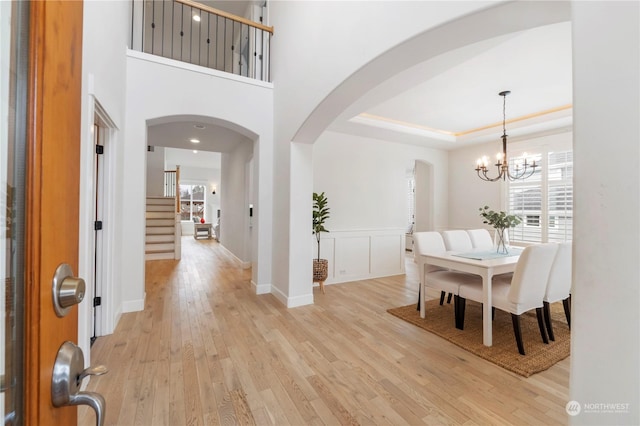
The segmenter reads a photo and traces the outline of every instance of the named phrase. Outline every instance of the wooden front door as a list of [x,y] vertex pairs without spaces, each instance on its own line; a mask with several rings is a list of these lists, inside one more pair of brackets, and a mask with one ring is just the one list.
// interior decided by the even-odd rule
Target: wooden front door
[[29,47],[26,158],[25,218],[25,321],[24,410],[25,425],[76,425],[77,407],[54,408],[51,401],[51,381],[53,365],[59,348],[64,341],[78,342],[78,307],[73,307],[67,316],[60,318],[55,314],[52,301],[52,276],[61,263],[68,263],[74,272],[78,271],[78,243],[81,112],[82,19],[83,5],[81,1],[39,1],[30,3],[29,18]]

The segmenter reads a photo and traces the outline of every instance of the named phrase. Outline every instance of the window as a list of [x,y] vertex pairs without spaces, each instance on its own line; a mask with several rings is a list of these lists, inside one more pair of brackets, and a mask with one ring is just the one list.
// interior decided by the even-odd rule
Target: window
[[[511,241],[532,242],[555,242],[570,241],[572,237],[573,201],[573,162],[572,151],[551,151],[541,150],[529,158],[534,158],[541,163],[541,170],[537,170],[534,175],[524,180],[508,182],[507,187],[507,208],[510,213],[519,215],[523,220],[521,224],[511,230],[510,237]],[[510,162],[515,165],[519,159],[514,157]]]
[[194,218],[200,218],[204,217],[205,211],[204,209],[205,205],[205,185],[186,185],[180,184],[180,206],[181,220],[186,221],[194,221]]

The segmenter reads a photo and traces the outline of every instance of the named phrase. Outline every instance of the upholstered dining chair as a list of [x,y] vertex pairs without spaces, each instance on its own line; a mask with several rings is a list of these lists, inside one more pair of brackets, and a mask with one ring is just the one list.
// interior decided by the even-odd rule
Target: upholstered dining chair
[[490,232],[486,229],[474,229],[472,230],[466,230],[469,236],[474,249],[489,249],[493,248],[493,241]]
[[447,251],[461,251],[472,250],[473,248],[472,242],[470,237],[466,230],[449,230],[447,231],[442,231],[442,235],[445,245]]
[[[430,231],[425,231],[421,232],[413,232],[414,247],[416,256],[415,260],[418,265],[418,272],[420,283],[419,298],[424,296],[420,294],[421,287],[425,278],[425,274],[429,272],[440,271],[446,270],[446,269],[430,265],[426,263],[422,256],[428,254],[438,254],[446,252],[446,249],[442,235],[438,232]],[[442,306],[446,292],[441,290],[440,303]],[[432,288],[427,283],[426,286]],[[417,308],[419,310],[420,301]]]
[[562,300],[567,323],[570,328],[570,296],[572,280],[571,266],[572,258],[572,242],[558,243],[558,248],[551,269],[543,301],[544,315],[545,322],[550,340],[555,341],[551,319],[550,308],[550,304],[557,302]]
[[[527,246],[521,254],[512,277],[504,276],[495,276],[492,281],[492,307],[511,313],[514,332],[519,353],[525,355],[524,346],[522,340],[520,324],[520,315],[532,309],[536,309],[538,324],[543,342],[548,343],[543,316],[543,301],[552,265],[558,248],[558,244],[552,243]],[[460,306],[455,310],[459,318],[460,325],[464,327],[464,314],[466,299],[470,299],[482,303],[483,295],[482,283],[474,282],[460,282],[458,298]]]
[[[469,235],[466,230],[449,230],[447,231],[442,231],[442,235],[445,245],[447,251],[452,251],[463,252],[472,250],[473,246]],[[447,303],[451,303],[452,293],[449,293],[447,299]]]

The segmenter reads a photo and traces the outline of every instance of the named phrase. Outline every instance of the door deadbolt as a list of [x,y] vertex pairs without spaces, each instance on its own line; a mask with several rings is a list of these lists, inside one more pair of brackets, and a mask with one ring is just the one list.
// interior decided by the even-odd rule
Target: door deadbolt
[[94,409],[96,416],[96,426],[102,426],[104,423],[104,418],[106,406],[105,401],[103,396],[97,393],[80,391],[81,383],[86,376],[93,375],[101,375],[107,373],[107,368],[102,365],[94,367],[84,368],[84,357],[82,349],[70,341],[66,341],[60,346],[53,369],[51,393],[52,391],[52,404],[56,407],[79,405],[87,405]]
[[62,263],[57,268],[52,281],[53,304],[55,312],[58,317],[62,317],[66,316],[72,306],[81,303],[84,297],[86,285],[84,280],[73,276],[73,272],[69,264]]

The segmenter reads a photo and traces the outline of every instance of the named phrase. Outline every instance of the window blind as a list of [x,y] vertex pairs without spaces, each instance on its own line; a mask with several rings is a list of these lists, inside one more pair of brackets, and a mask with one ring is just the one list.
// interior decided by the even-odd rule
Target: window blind
[[[524,180],[508,182],[507,193],[507,208],[511,214],[515,214],[521,217],[522,223],[511,230],[510,239],[514,241],[538,243],[543,242],[557,242],[568,241],[572,240],[573,202],[573,160],[572,151],[541,151],[527,157],[530,159],[534,158],[543,166],[530,177]],[[510,161],[510,167],[514,167],[519,158],[515,157]]]

